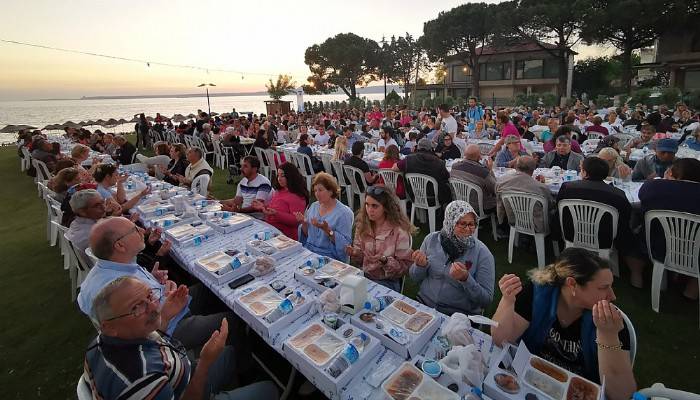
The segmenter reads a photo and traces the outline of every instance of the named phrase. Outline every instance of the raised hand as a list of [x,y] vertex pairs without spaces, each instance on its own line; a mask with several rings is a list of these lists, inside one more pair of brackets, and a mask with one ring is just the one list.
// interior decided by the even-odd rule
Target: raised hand
[[461,282],[467,280],[469,276],[468,270],[464,263],[459,262],[455,262],[450,265],[449,275],[454,279]]
[[419,250],[415,250],[412,254],[412,259],[415,264],[420,267],[426,267],[428,264],[428,260],[427,255],[423,252]]
[[168,271],[166,270],[160,270],[159,267],[159,262],[156,262],[151,272],[151,273],[154,277],[160,284],[165,285],[168,279]]
[[213,332],[209,340],[204,345],[200,353],[200,364],[203,364],[208,367],[216,360],[223,350],[228,334],[228,323],[226,318],[223,318],[221,324],[220,329]]
[[515,299],[518,293],[522,292],[522,283],[520,279],[517,275],[513,274],[505,274],[499,281],[499,288],[502,293],[502,299],[512,304],[515,304]]

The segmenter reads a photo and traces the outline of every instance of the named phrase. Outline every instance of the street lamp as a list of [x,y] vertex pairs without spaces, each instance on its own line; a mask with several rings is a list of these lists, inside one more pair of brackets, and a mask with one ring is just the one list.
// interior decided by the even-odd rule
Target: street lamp
[[463,73],[465,81],[465,105],[468,103],[467,98],[468,100],[469,92],[469,81],[467,80],[467,76],[466,74],[468,69],[466,65],[463,68]]
[[211,115],[210,102],[208,88],[210,86],[214,87],[216,85],[212,83],[203,83],[197,86],[198,87],[205,87],[206,89],[207,100],[208,106],[208,115]]

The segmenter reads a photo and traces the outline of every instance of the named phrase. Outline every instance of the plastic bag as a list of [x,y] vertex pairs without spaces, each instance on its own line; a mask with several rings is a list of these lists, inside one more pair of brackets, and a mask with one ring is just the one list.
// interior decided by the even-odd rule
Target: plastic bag
[[340,309],[340,305],[338,293],[331,289],[327,289],[320,295],[318,299],[320,305],[323,312],[333,312],[337,313]]
[[486,372],[485,364],[482,356],[475,345],[471,344],[467,346],[454,346],[448,353],[446,357],[439,361],[442,366],[444,372],[457,382],[461,381],[475,387],[482,388],[482,384],[485,378]]
[[466,346],[474,343],[473,339],[468,331],[471,327],[471,323],[468,317],[461,313],[454,313],[446,323],[441,327],[441,336],[446,336],[451,346]]
[[257,257],[254,265],[249,272],[251,276],[258,277],[263,276],[271,272],[275,269],[275,261],[272,257],[264,256]]

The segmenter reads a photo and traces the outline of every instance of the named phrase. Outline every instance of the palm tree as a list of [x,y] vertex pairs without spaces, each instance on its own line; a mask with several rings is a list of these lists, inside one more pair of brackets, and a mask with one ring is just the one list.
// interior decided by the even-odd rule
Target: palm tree
[[283,96],[287,94],[296,87],[296,82],[292,81],[292,77],[288,75],[282,75],[280,74],[277,79],[276,83],[269,79],[269,83],[265,85],[269,94],[272,99],[276,100],[280,100]]

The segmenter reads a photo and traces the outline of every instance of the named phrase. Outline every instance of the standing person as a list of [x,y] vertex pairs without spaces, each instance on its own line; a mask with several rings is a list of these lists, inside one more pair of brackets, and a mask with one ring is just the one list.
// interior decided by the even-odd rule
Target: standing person
[[137,125],[138,127],[137,131],[136,146],[136,150],[139,151],[139,143],[143,143],[143,148],[145,149],[149,147],[149,132],[150,128],[147,120],[144,113],[140,113],[139,116],[139,121]]
[[450,203],[445,210],[445,220],[441,231],[430,233],[424,240],[420,248],[412,254],[413,264],[410,268],[410,277],[421,286],[417,297],[419,301],[447,315],[459,312],[469,315],[482,314],[485,308],[489,306],[493,299],[495,272],[495,259],[486,246],[473,235],[478,226],[475,210],[466,202],[457,200]]
[[457,133],[458,127],[457,121],[454,118],[449,111],[449,108],[447,104],[441,104],[438,108],[441,119],[440,127],[440,131],[444,134],[449,134],[453,137]]
[[316,175],[313,180],[312,187],[317,201],[311,204],[305,215],[300,212],[295,213],[297,220],[300,224],[299,229],[299,241],[308,249],[318,254],[344,262],[348,259],[344,249],[351,243],[352,236],[353,212],[349,207],[337,200],[340,190],[335,178],[323,172]]
[[288,162],[285,162],[278,167],[275,180],[272,185],[274,189],[268,204],[258,199],[253,200],[252,207],[265,215],[265,221],[280,230],[284,235],[298,241],[298,227],[299,223],[295,216],[295,212],[303,213],[309,201],[309,196],[304,179],[295,165]]
[[234,198],[222,201],[222,209],[226,211],[249,213],[256,218],[262,219],[264,215],[253,207],[253,201],[258,200],[267,204],[271,195],[271,183],[265,176],[258,173],[260,162],[258,158],[254,156],[246,156],[243,160],[241,167],[241,173],[243,177],[238,185],[236,194]]
[[406,215],[402,212],[397,199],[388,189],[380,186],[368,188],[365,197],[365,207],[359,211],[355,220],[355,237],[353,245],[348,245],[345,250],[351,261],[361,266],[366,277],[397,292],[401,292],[401,279],[408,271],[409,266],[412,262],[411,235],[415,229],[411,224]]
[[469,106],[467,110],[468,126],[470,130],[474,130],[476,122],[482,120],[484,116],[484,112],[481,106],[477,105],[477,101],[476,97],[471,96],[468,101]]
[[498,281],[502,296],[493,319],[500,323],[490,329],[495,344],[524,342],[532,353],[594,382],[601,382],[604,375],[606,384],[606,397],[615,400],[628,399],[637,388],[630,360],[630,335],[619,309],[611,303],[617,299],[612,288],[613,276],[608,264],[597,255],[581,248],[566,248],[555,263],[529,271],[530,282],[524,285],[516,274],[506,274]]

